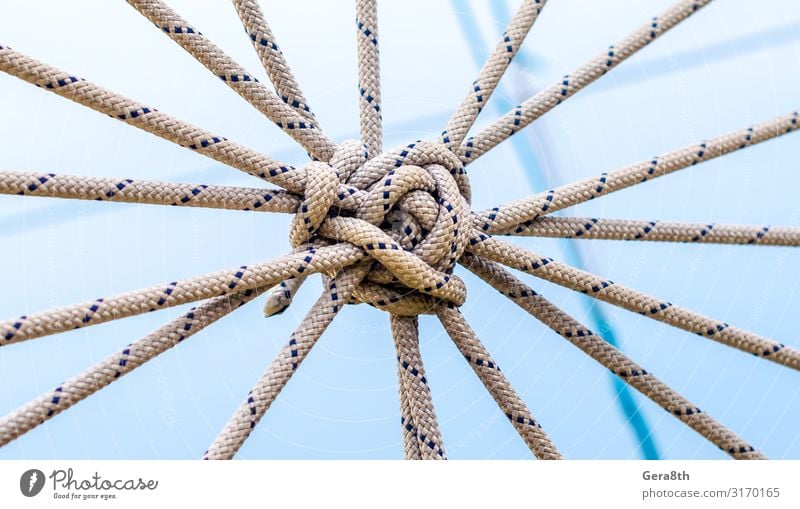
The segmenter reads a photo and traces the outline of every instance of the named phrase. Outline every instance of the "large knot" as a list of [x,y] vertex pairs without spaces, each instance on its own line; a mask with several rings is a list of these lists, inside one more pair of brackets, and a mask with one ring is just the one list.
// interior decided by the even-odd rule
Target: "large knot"
[[369,156],[366,146],[356,141],[346,141],[335,152],[328,163],[313,161],[305,167],[306,179],[303,200],[293,220],[289,237],[292,246],[297,247],[310,241],[314,233],[328,215],[331,207],[337,200],[337,191],[340,183],[346,183],[352,174],[368,160]]
[[418,314],[433,297],[461,306],[466,296],[466,286],[452,271],[469,242],[470,211],[469,206],[470,190],[462,162],[440,143],[418,142],[371,158],[363,145],[356,142],[345,142],[328,163],[313,162],[306,166],[306,184],[303,200],[292,225],[290,240],[295,248],[307,243],[347,242],[362,248],[375,262],[356,297],[360,301],[410,314]]

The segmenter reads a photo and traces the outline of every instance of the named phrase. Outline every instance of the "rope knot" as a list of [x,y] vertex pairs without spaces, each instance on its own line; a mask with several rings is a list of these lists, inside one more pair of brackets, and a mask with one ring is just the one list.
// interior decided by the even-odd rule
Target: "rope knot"
[[334,153],[329,163],[313,161],[305,167],[306,179],[303,200],[293,220],[289,237],[292,247],[297,247],[309,242],[324,219],[328,216],[330,208],[337,200],[337,188],[340,183],[346,183],[352,174],[366,162],[369,156],[366,146],[356,141],[348,140],[341,145]]
[[289,236],[290,244],[295,248],[310,241],[313,235],[327,216],[336,198],[336,192],[339,182],[339,178],[336,172],[329,164],[315,161],[306,165],[306,183],[304,196],[297,213],[293,219]]
[[466,248],[470,232],[469,183],[460,160],[440,143],[416,142],[371,158],[365,146],[357,142],[343,142],[329,163],[313,162],[306,166],[307,178],[303,200],[293,221],[290,239],[295,248],[307,243],[346,242],[360,247],[375,261],[355,297],[357,301],[392,310],[396,314],[418,314],[432,308],[433,298],[461,305],[467,295],[464,283],[451,273]]

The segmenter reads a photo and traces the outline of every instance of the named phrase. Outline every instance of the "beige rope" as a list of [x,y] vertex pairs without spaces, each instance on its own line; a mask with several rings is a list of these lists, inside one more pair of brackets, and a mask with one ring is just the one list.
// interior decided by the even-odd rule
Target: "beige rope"
[[[427,459],[431,460],[446,459],[443,443],[436,416],[419,349],[418,322],[417,317],[401,317],[390,315],[391,326],[398,362],[398,377],[404,438],[404,448],[408,459],[416,459],[412,457],[419,453],[419,459]],[[407,441],[417,442],[416,449]]]
[[130,4],[214,74],[299,143],[314,156],[328,162],[336,148],[335,144],[329,139],[311,122],[299,114],[239,65],[195,28],[160,0],[127,0]]
[[276,38],[271,31],[257,2],[253,0],[233,0],[233,4],[260,59],[262,64],[282,101],[290,106],[302,117],[319,129],[319,123],[311,111],[305,98],[290,68],[276,42]]
[[[252,288],[274,285],[288,278],[303,276],[322,271],[329,272],[354,263],[368,255],[382,264],[394,278],[408,287],[461,305],[465,297],[465,285],[459,278],[448,273],[464,249],[468,239],[449,230],[431,232],[432,243],[444,243],[453,249],[435,249],[436,253],[447,252],[445,261],[433,268],[411,252],[403,250],[387,233],[370,223],[378,223],[387,211],[407,190],[429,185],[442,186],[441,195],[445,199],[454,192],[458,184],[452,174],[431,164],[428,183],[423,177],[424,169],[410,167],[408,182],[399,177],[393,184],[391,169],[377,188],[380,192],[362,192],[357,215],[365,219],[342,217],[325,217],[330,203],[330,195],[336,191],[328,171],[309,171],[308,189],[314,193],[304,198],[294,225],[295,246],[307,239],[316,230],[321,237],[347,243],[294,253],[273,261],[210,274],[41,313],[0,322],[0,340],[7,344],[176,305]],[[435,155],[447,149],[426,151],[427,145],[419,144],[417,148],[403,151],[407,161],[429,160],[448,162]],[[441,207],[447,219],[444,224],[455,224],[467,215],[462,209],[443,201]],[[385,156],[396,165],[403,166],[400,159],[390,153]],[[366,163],[386,164],[384,155]],[[464,200],[453,198],[457,205]],[[373,203],[383,203],[379,208]],[[326,185],[317,186],[318,181]],[[354,191],[351,196],[360,194]]]
[[494,147],[531,123],[548,111],[602,76],[617,65],[696,12],[712,0],[683,0],[643,25],[574,71],[538,93],[462,144],[459,149],[459,157],[466,163],[473,161]]
[[296,213],[301,201],[296,195],[283,191],[252,188],[173,183],[117,178],[77,176],[60,174],[31,172],[0,172],[0,194],[35,196],[73,199],[212,208],[250,211]]
[[767,459],[761,453],[657,378],[639,366],[610,344],[578,322],[498,265],[467,253],[464,265],[486,282],[530,314],[605,367],[626,383],[630,385],[736,459]]
[[569,266],[493,238],[472,238],[469,250],[474,254],[531,274],[551,282],[588,295],[592,297],[713,340],[720,343],[791,368],[800,370],[800,351],[750,332],[713,319],[674,304],[626,287],[595,275]]
[[798,128],[798,111],[734,132],[695,145],[688,146],[614,171],[589,178],[494,208],[476,213],[476,223],[485,233],[511,233],[525,228],[527,221],[531,221],[541,216],[603,196],[694,165],[794,131]]
[[299,277],[283,281],[278,285],[269,291],[266,298],[263,310],[265,317],[281,314],[291,305],[294,295],[306,278]]
[[262,154],[170,116],[155,109],[141,104],[82,79],[31,58],[13,49],[0,45],[0,70],[30,83],[172,142],[207,156],[217,161],[276,184],[293,192],[302,193],[305,183],[305,171],[281,164]]
[[[308,172],[275,161],[262,154],[131,100],[24,55],[16,50],[0,45],[0,70],[117,119],[200,153],[245,172],[269,181],[297,194],[304,194]],[[385,175],[387,167],[398,167],[404,164],[415,165],[441,164],[453,173],[463,194],[469,199],[468,182],[458,159],[443,146],[426,142],[418,142],[383,154],[364,164],[356,170],[351,167],[346,171],[353,172],[349,178],[355,187],[341,184],[336,189],[336,206],[350,210],[357,209],[364,193],[358,191],[373,184]],[[334,153],[332,157],[347,167],[362,156],[362,151],[352,145],[343,145],[338,154]]]
[[379,54],[378,45],[377,0],[356,0],[356,13],[359,83],[358,83],[360,98],[359,103],[361,140],[367,147],[371,158],[382,152],[382,125]]
[[442,306],[437,311],[437,316],[447,332],[478,377],[534,455],[539,459],[562,459],[560,453],[503,374],[497,364],[491,357],[459,311],[451,306]]
[[514,231],[513,235],[528,236],[585,239],[624,240],[701,243],[748,244],[787,246],[800,246],[800,228],[730,224],[700,223],[686,223],[682,222],[563,217],[539,217]]
[[0,419],[0,447],[24,434],[107,386],[126,374],[171,348],[237,309],[257,296],[258,290],[248,290],[241,293],[213,298],[124,348],[121,352],[112,355],[80,374],[71,378],[63,383]]
[[290,254],[272,261],[220,271],[179,281],[152,286],[148,288],[42,312],[0,322],[0,346],[101,323],[226,294],[242,292],[256,288],[270,287],[288,278],[320,272],[333,272],[362,259],[364,255],[360,249],[348,244],[316,248],[310,248],[303,252]]
[[246,400],[235,412],[204,455],[204,459],[231,459],[238,451],[262,417],[336,315],[348,300],[354,288],[365,276],[369,267],[363,264],[352,268],[346,269],[327,285],[322,294],[272,363],[250,391]]
[[506,71],[545,4],[547,0],[524,0],[510,21],[502,38],[484,64],[477,78],[461,104],[451,117],[441,136],[442,142],[449,148],[454,149],[459,147],[481,111],[490,98],[499,81]]
[[403,367],[398,363],[398,379],[399,381],[398,394],[400,404],[401,428],[403,443],[404,459],[409,460],[421,460],[422,457],[416,429],[408,400],[408,393],[402,378]]

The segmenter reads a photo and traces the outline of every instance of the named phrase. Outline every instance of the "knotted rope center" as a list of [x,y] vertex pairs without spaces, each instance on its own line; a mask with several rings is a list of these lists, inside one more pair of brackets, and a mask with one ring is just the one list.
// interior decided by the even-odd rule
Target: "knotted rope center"
[[297,249],[345,242],[360,247],[374,261],[355,300],[382,307],[389,307],[403,314],[419,314],[421,301],[431,302],[430,297],[461,305],[467,295],[464,283],[452,273],[468,242],[470,188],[463,166],[457,157],[439,143],[419,142],[370,158],[365,145],[349,140],[342,144],[328,163],[312,162],[305,167],[307,178],[302,202],[293,220],[290,236],[291,245]]

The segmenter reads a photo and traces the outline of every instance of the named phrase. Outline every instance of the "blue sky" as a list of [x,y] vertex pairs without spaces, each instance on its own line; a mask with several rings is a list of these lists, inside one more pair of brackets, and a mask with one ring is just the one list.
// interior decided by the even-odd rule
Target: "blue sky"
[[[469,168],[476,208],[489,207],[553,186],[605,171],[794,110],[800,105],[796,84],[800,67],[800,9],[790,1],[750,2],[731,0],[710,5],[592,86],[541,118],[526,134],[540,181],[507,142]],[[0,205],[2,249],[0,310],[9,317],[278,256],[288,251],[289,216],[1,196]],[[263,319],[258,300],[1,450],[0,458],[195,458],[206,448],[316,298],[320,283],[311,281],[284,315]],[[3,5],[2,43],[298,166],[307,161],[303,151],[124,2],[50,2]],[[402,456],[393,350],[386,315],[365,306],[344,309],[240,452],[241,458],[398,458]],[[619,409],[605,370],[463,270],[470,291],[463,312],[565,456],[576,458],[637,458],[640,451]],[[797,347],[797,252],[789,248],[708,246],[584,241],[579,247],[588,268],[611,279]],[[259,181],[2,74],[0,78],[0,166],[9,169],[254,186]],[[800,374],[616,308],[603,307],[625,352],[773,458],[800,458]],[[485,43],[476,49],[466,45],[452,2],[380,2],[380,26],[385,146],[436,136],[476,75],[473,54],[491,48],[502,24],[487,2],[466,2]],[[792,170],[800,150],[796,133],[564,212],[579,216],[800,225],[800,180]],[[304,1],[264,6],[274,31],[325,131],[337,141],[355,137],[358,127],[354,14],[351,2]],[[502,99],[515,104],[585,61],[672,2],[551,0],[523,46],[528,67],[512,64]],[[527,458],[529,453],[434,319],[421,319],[422,352],[450,458]],[[5,414],[181,313],[178,308],[0,348],[0,414]],[[259,63],[228,2],[168,2],[254,74],[260,75]],[[663,458],[720,458],[722,453],[648,400],[636,396]],[[526,277],[529,283],[582,321],[590,318],[581,300],[569,291]],[[561,260],[566,257],[564,241],[520,238],[514,242]],[[497,111],[490,107],[477,124],[486,125]]]

